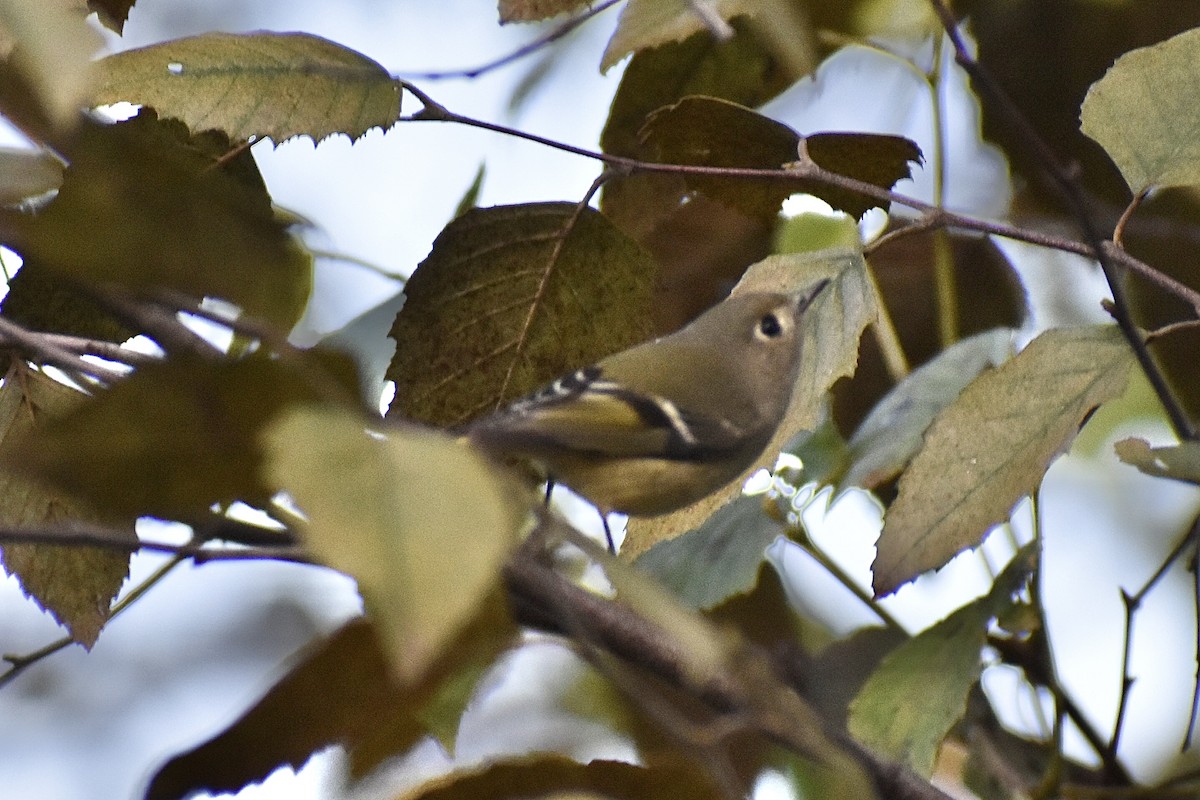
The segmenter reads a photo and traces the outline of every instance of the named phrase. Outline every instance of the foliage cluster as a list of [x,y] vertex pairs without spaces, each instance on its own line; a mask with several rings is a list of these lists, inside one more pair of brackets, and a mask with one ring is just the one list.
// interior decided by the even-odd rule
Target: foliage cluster
[[[1123,462],[1159,479],[1197,483],[1199,385],[1192,355],[1200,310],[1194,243],[1200,156],[1193,138],[1200,13],[1157,2],[819,2],[815,0],[626,0],[600,68],[629,59],[595,153],[449,110],[427,89],[336,43],[306,33],[212,33],[91,59],[99,44],[87,13],[119,34],[133,2],[0,0],[0,112],[36,146],[0,158],[0,243],[21,261],[0,307],[0,532],[5,570],[84,647],[92,647],[111,616],[146,594],[140,585],[119,598],[133,551],[159,548],[183,560],[279,559],[326,564],[355,578],[369,613],[312,646],[268,693],[223,733],[160,766],[146,792],[156,799],[239,789],[336,742],[358,778],[432,734],[451,750],[459,718],[485,672],[531,628],[561,637],[604,679],[579,690],[637,745],[643,763],[577,763],[545,753],[456,773],[411,789],[407,797],[546,796],[576,791],[611,797],[739,797],[769,767],[786,773],[807,797],[944,797],[930,776],[965,784],[982,797],[1126,796],[1137,784],[1119,746],[1132,683],[1128,646],[1139,605],[1171,568],[1196,568],[1199,517],[1140,589],[1128,592],[1120,707],[1113,721],[1097,725],[1060,681],[1039,587],[1044,576],[1037,495],[1048,466],[1070,448],[1097,408],[1147,384],[1176,444],[1125,438],[1113,449]],[[543,507],[518,474],[477,454],[451,431],[564,373],[682,324],[734,286],[794,290],[823,277],[831,283],[805,317],[805,358],[786,422],[759,467],[792,453],[803,466],[776,469],[768,492],[746,497],[738,484],[672,516],[631,522],[620,558],[612,557]],[[595,160],[599,176],[586,198],[467,210],[448,223],[407,285],[387,374],[397,393],[385,416],[376,413],[382,387],[334,347],[293,348],[286,336],[313,297],[312,254],[259,175],[252,147],[429,122],[479,127]],[[798,131],[755,110],[852,47],[901,63],[929,96],[933,147],[878,132]],[[1034,530],[982,594],[923,631],[905,630],[883,599],[1006,527],[1018,502],[1033,497]],[[1004,150],[1020,189],[1000,219],[947,208],[949,84],[967,75],[979,97],[983,132]],[[1090,258],[1109,284],[1108,323],[1039,329],[1027,320],[1025,283],[1000,239]],[[882,623],[835,643],[790,603],[771,550],[782,540],[816,558]],[[869,493],[886,509],[869,587],[850,577],[810,534],[806,510],[850,492]],[[1048,698],[1049,724],[1040,737],[1004,728],[978,681],[986,664],[1009,664]],[[599,20],[616,0],[499,0],[501,21],[546,21],[543,36],[492,70]],[[143,517],[186,523],[194,538],[180,547],[138,535]],[[782,219],[782,203],[797,192],[817,196],[842,217]],[[1140,776],[1161,791],[1200,792],[1195,773]],[[584,586],[566,551],[601,567],[610,592]],[[902,194],[915,167],[935,176],[928,199]],[[181,320],[198,317],[229,333],[220,346],[192,332]],[[885,228],[864,242],[858,223],[874,208],[889,212]],[[93,110],[123,101],[142,109],[115,123]],[[1090,744],[1090,761],[1063,748],[1068,726]],[[54,648],[10,660],[5,684]],[[138,333],[158,345],[149,357],[122,344]],[[1019,327],[1037,337],[1009,358]],[[265,512],[274,524],[246,522],[245,506]],[[979,57],[957,20],[968,14]]]

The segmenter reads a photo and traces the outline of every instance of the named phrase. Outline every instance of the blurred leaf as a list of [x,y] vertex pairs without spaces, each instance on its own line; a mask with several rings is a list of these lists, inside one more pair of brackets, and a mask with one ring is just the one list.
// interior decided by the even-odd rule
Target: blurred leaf
[[129,12],[136,0],[87,0],[87,7],[97,14],[99,20],[103,25],[119,34],[123,32],[123,27],[128,18]]
[[0,302],[0,310],[6,318],[31,330],[56,333],[112,342],[122,342],[135,334],[91,299],[67,285],[36,261],[26,261],[8,282],[8,292]]
[[1036,542],[1023,548],[997,578],[988,594],[961,608],[890,652],[882,661],[849,706],[848,730],[856,739],[889,758],[903,762],[923,777],[931,776],[938,747],[950,729],[965,714],[968,693],[981,674],[981,650],[986,641],[989,622],[1008,607],[1032,570]]
[[[798,148],[802,140],[809,158],[825,169],[887,189],[911,174],[910,163],[920,163],[921,153],[914,143],[902,137],[859,133],[819,133],[802,137],[789,127],[734,103],[710,97],[687,97],[650,115],[640,135],[661,162],[728,168],[780,169],[799,158]],[[758,181],[708,176],[684,176],[686,184],[751,216],[775,215],[784,199],[798,191],[818,196],[835,208],[858,218],[879,202],[860,195],[806,179]]]
[[685,606],[693,609],[708,610],[734,596],[748,592],[755,587],[766,549],[782,532],[778,522],[763,512],[761,497],[745,497],[734,501],[719,509],[699,527],[671,540],[660,541],[636,559],[635,566],[655,578],[663,585],[674,592]]
[[705,770],[688,761],[656,762],[645,766],[616,761],[595,760],[583,765],[561,755],[537,754],[472,769],[459,769],[404,794],[405,800],[523,800],[530,798],[622,798],[627,800],[689,798],[717,800],[726,796],[712,782]]
[[810,430],[801,431],[784,447],[784,451],[798,458],[801,463],[799,468],[789,467],[776,474],[797,488],[812,483],[823,486],[836,482],[846,471],[849,461],[849,453],[846,442],[829,413],[827,401],[822,406],[817,424]]
[[1103,146],[1120,170],[1134,195],[1151,187],[1194,185],[1200,183],[1200,146],[1190,132],[1200,125],[1200,114],[1194,102],[1194,66],[1200,55],[1200,28],[1182,33],[1160,44],[1131,51],[1120,57],[1104,76],[1089,88],[1081,109],[1082,132]]
[[1185,441],[1175,445],[1160,447],[1151,447],[1145,439],[1131,437],[1116,442],[1114,446],[1116,454],[1122,462],[1135,466],[1142,472],[1149,475],[1200,484],[1200,442]]
[[[749,264],[769,254],[769,227],[760,220],[752,220],[733,209],[699,196],[692,196],[680,176],[637,174],[611,179],[602,189],[601,210],[619,227],[649,251],[660,265],[654,304],[655,332],[662,335],[678,329],[723,297]],[[690,95],[704,95],[751,106],[762,104],[787,86],[792,80],[753,29],[740,19],[733,23],[734,38],[720,43],[703,30],[680,43],[671,43],[635,54],[625,69],[599,142],[606,153],[637,158],[650,157],[638,135],[650,113]]]
[[338,402],[357,397],[357,381],[346,359],[313,351],[298,363],[258,356],[231,363],[216,363],[185,355],[157,364],[147,365],[67,415],[55,419],[41,428],[14,466],[57,489],[87,501],[101,511],[123,517],[153,516],[184,521],[208,518],[211,506],[239,500],[264,505],[275,489],[259,478],[261,455],[258,432],[291,403]]
[[[932,235],[901,237],[871,251],[868,261],[884,306],[890,310],[892,321],[910,365],[916,367],[935,357],[947,347],[942,336],[937,282],[938,260],[951,259],[956,312],[954,323],[960,339],[998,327],[1019,328],[1028,316],[1028,301],[1022,281],[1007,258],[989,237],[953,233],[937,232]],[[896,383],[885,364],[875,336],[864,337],[859,369],[851,380],[842,382],[834,389],[834,416],[844,431],[853,431]]]
[[[453,752],[455,739],[462,715],[486,672],[506,650],[520,643],[521,632],[509,615],[507,598],[499,587],[482,602],[477,614],[454,634],[440,656],[417,684],[404,686],[404,701],[376,709],[375,722],[367,726],[353,740],[346,743],[350,751],[350,774],[355,779],[363,777],[389,758],[403,752],[415,743],[413,736],[414,731],[435,736],[448,752]],[[389,676],[394,680],[394,668]]]
[[737,642],[733,634],[719,628],[689,608],[651,576],[623,561],[612,558],[604,563],[605,573],[615,590],[618,600],[659,630],[662,638],[673,651],[681,654],[679,668],[685,681],[693,686],[702,687],[724,674],[732,665]]
[[476,615],[499,579],[500,568],[523,531],[532,501],[524,506],[505,475],[469,446],[439,432],[413,427],[391,429],[379,436],[368,434],[363,415],[337,409],[294,408],[275,421],[262,433],[267,455],[264,470],[270,481],[296,501],[307,517],[302,533],[306,547],[326,564],[355,578],[368,609],[379,629],[394,673],[404,685],[419,682],[457,632]]
[[957,553],[980,542],[987,529],[1005,519],[1015,503],[1037,488],[1050,462],[1068,447],[1082,424],[1098,405],[1122,394],[1135,357],[1114,325],[1055,329],[1042,334],[1013,359],[973,380],[952,404],[939,413],[925,435],[924,445],[900,480],[898,496],[886,515],[874,565],[873,585],[877,596],[889,594],[921,573],[942,566]]
[[14,241],[10,243],[26,260],[21,270],[47,271],[68,280],[142,288],[170,288],[198,297],[217,296],[287,331],[301,315],[311,289],[311,258],[274,216],[269,195],[248,152],[218,169],[218,158],[228,155],[230,144],[219,135],[190,136],[179,122],[161,122],[145,111],[136,118],[112,125],[89,123],[82,132],[57,197],[36,215],[13,215]]
[[61,129],[75,122],[90,90],[93,76],[91,58],[104,42],[87,23],[83,9],[66,0],[0,0],[0,51],[14,69],[35,92],[38,102],[48,118]]
[[389,415],[401,415],[422,422],[443,426],[458,426],[482,413],[499,408],[562,375],[650,337],[649,311],[656,268],[650,258],[598,213],[588,207],[568,229],[577,209],[570,203],[547,203],[475,209],[452,221],[436,239],[431,253],[406,284],[407,299],[391,331],[399,350],[387,376],[396,382],[396,398]]
[[[5,571],[19,579],[23,591],[67,629],[74,640],[90,650],[109,617],[110,606],[128,575],[130,553],[90,547],[4,544],[2,554]],[[51,420],[69,414],[86,399],[83,394],[26,367],[22,361],[13,360],[0,391],[0,464],[20,459],[30,437]],[[36,485],[5,468],[0,471],[0,525],[15,528],[69,528],[72,524],[111,523],[74,499]],[[132,520],[113,530],[126,533],[130,542],[136,541]]]
[[478,199],[486,172],[486,164],[481,163],[476,172],[474,179],[465,192],[457,205],[453,218],[456,219],[477,206]]
[[62,183],[64,168],[62,162],[48,151],[5,147],[0,149],[0,205],[12,205],[29,198],[44,194],[58,188]]
[[589,0],[499,0],[498,7],[500,23],[539,21],[545,19],[572,11],[584,5],[590,5]]
[[388,129],[400,115],[400,88],[387,71],[368,57],[336,43],[310,34],[257,32],[246,34],[207,33],[113,54],[100,61],[101,83],[92,101],[99,106],[123,101],[154,107],[162,117],[178,117],[193,131],[220,129],[235,141],[269,137],[277,144],[296,136],[308,136],[317,142],[337,132],[356,140],[372,128]]
[[403,687],[395,681],[375,629],[365,618],[354,619],[295,657],[288,673],[226,730],[201,745],[173,757],[156,772],[147,791],[147,800],[177,800],[201,790],[213,793],[234,792],[251,783],[260,782],[282,765],[299,769],[311,755],[335,743],[350,750],[351,772],[361,776],[390,756],[406,753],[426,732],[419,718],[446,684],[455,682],[464,668],[468,673],[485,653],[489,660],[516,637],[515,627],[496,623],[505,610],[497,597],[497,604],[466,630],[424,683]]
[[[979,41],[979,58],[1044,141],[1050,143],[1064,163],[1079,163],[1078,171],[1090,190],[1111,203],[1124,205],[1128,198],[1126,185],[1101,149],[1080,132],[1078,111],[1090,86],[1097,81],[1123,52],[1152,44],[1200,25],[1200,5],[1176,0],[1139,0],[1135,2],[1098,2],[1094,0],[1008,0],[1002,4],[987,0],[957,0],[954,11],[970,21],[970,31]],[[1030,177],[1042,174],[1043,168],[1011,123],[1012,115],[992,103],[983,103],[986,138],[1001,144],[1016,170]],[[1043,190],[1044,182],[1029,180],[1025,198],[1028,210],[1041,214],[1056,199]],[[1111,222],[1100,223],[1103,229],[1115,221],[1119,208],[1112,211]],[[1154,94],[1165,87],[1157,85]]]
[[987,368],[997,366],[1012,354],[1014,330],[999,328],[960,341],[911,373],[878,404],[861,424],[850,439],[850,467],[839,483],[839,489],[851,486],[873,489],[899,475],[922,444],[925,432],[937,414],[954,401],[968,384]]
[[[602,56],[601,71],[605,72],[627,55],[663,44],[681,41],[698,32],[707,30],[704,21],[687,0],[630,0],[622,10],[617,27]],[[757,10],[758,0],[715,0],[708,5],[725,21],[741,14],[752,14]]]
[[857,696],[885,658],[899,647],[912,640],[904,632],[890,627],[866,627],[856,631],[846,638],[831,643],[813,657],[804,672],[806,677],[805,696],[834,724],[845,726],[853,698]]
[[658,542],[674,538],[696,527],[741,492],[745,477],[762,468],[772,466],[783,447],[801,430],[810,430],[818,423],[825,394],[839,378],[854,373],[862,331],[877,318],[876,298],[860,252],[843,248],[810,253],[772,256],[752,266],[734,291],[771,291],[796,292],[822,278],[830,279],[830,285],[815,298],[802,320],[804,353],[791,404],[782,424],[760,458],[738,479],[725,488],[694,504],[664,516],[630,519],[622,553],[632,558]]
[[773,249],[775,253],[803,252],[840,247],[855,247],[861,245],[861,236],[857,225],[852,217],[846,214],[831,215],[824,213],[805,213],[780,220],[776,228]]
[[[260,700],[218,736],[171,759],[155,773],[146,794],[147,800],[176,800],[201,789],[212,793],[235,792],[250,783],[261,781],[281,765],[299,769],[314,752],[337,742],[350,742],[369,733],[392,708],[406,705],[406,693],[392,681],[373,627],[364,619],[355,619],[297,656],[289,672]],[[411,722],[411,745],[420,737],[420,727]]]

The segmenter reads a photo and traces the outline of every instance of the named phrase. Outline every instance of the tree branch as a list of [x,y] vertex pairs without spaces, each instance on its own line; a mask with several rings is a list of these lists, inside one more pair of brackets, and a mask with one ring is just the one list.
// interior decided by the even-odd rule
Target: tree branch
[[[651,673],[721,714],[745,714],[749,725],[757,721],[743,688],[728,675],[719,675],[700,687],[688,680],[686,666],[689,662],[671,636],[664,636],[659,628],[625,606],[581,589],[536,559],[530,548],[523,549],[506,567],[504,575],[515,617],[524,625],[569,636],[584,626],[593,643],[622,660]],[[896,800],[949,800],[949,796],[903,767],[878,757],[841,731],[828,724],[822,733],[862,767],[875,783],[880,797]],[[813,731],[793,731],[763,724],[758,731],[785,748],[804,755],[798,744],[812,739]],[[781,691],[790,692],[795,690],[776,674]]]
[[172,554],[189,558],[198,564],[211,561],[273,560],[307,564],[317,564],[300,548],[292,543],[279,546],[252,546],[215,548],[206,544],[185,543],[179,544],[129,537],[128,533],[100,527],[84,527],[58,528],[44,527],[40,528],[0,528],[0,543],[19,544],[39,544],[65,546],[86,546],[131,553],[141,550]]

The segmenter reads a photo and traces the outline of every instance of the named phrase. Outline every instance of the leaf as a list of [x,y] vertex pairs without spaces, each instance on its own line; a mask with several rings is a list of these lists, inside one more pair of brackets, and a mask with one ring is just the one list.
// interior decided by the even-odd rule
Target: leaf
[[765,550],[782,532],[777,521],[763,513],[761,497],[739,498],[719,509],[699,527],[676,538],[659,542],[638,557],[634,565],[674,592],[687,608],[708,610],[734,596],[748,592],[756,585]]
[[1149,475],[1200,484],[1200,442],[1186,441],[1174,445],[1161,447],[1151,447],[1145,439],[1131,437],[1116,442],[1114,446],[1116,454],[1122,462],[1135,466],[1142,472]]
[[435,431],[413,427],[391,429],[379,436],[367,434],[364,416],[335,409],[293,408],[261,434],[267,453],[265,472],[269,480],[297,502],[307,518],[302,533],[306,547],[328,565],[355,578],[368,609],[379,628],[394,674],[405,685],[418,682],[461,627],[473,618],[498,582],[500,568],[525,527],[532,499],[526,505],[504,475],[473,448]]
[[87,25],[81,10],[65,0],[0,0],[0,51],[35,94],[42,111],[60,128],[65,128],[76,121],[90,89],[93,76],[91,58],[103,43],[98,34]]
[[145,111],[134,119],[113,125],[89,124],[84,127],[58,195],[37,215],[13,215],[14,246],[25,260],[21,270],[36,270],[69,280],[134,288],[172,289],[197,297],[220,297],[286,331],[297,321],[311,292],[312,260],[273,213],[271,200],[248,152],[221,168],[218,159],[229,154],[229,142],[218,135],[192,136],[177,122],[161,122]]
[[655,271],[654,263],[599,213],[586,207],[574,225],[575,206],[564,202],[473,209],[449,224],[438,237],[431,253],[406,284],[407,299],[391,331],[399,350],[387,376],[396,382],[396,399],[389,413],[440,426],[459,426],[481,413],[499,408],[562,375],[650,337],[648,316]]
[[886,515],[874,565],[873,585],[877,596],[888,594],[923,572],[940,567],[961,550],[979,543],[988,528],[1004,520],[1017,501],[1035,490],[1051,461],[1068,447],[1084,421],[1098,405],[1122,394],[1135,359],[1115,325],[1054,329],[1043,334],[1009,362],[980,376],[965,388],[955,401],[938,415],[926,433],[924,445],[900,480],[897,498]]
[[156,772],[147,791],[147,800],[177,800],[200,790],[212,793],[234,792],[251,783],[260,782],[281,766],[298,769],[315,753],[332,744],[340,744],[350,751],[351,773],[361,776],[390,756],[406,753],[426,732],[420,718],[446,684],[461,680],[461,671],[479,673],[475,665],[484,655],[489,662],[516,638],[516,626],[502,621],[504,606],[499,602],[468,628],[426,680],[418,686],[402,686],[394,679],[374,626],[364,618],[354,619],[296,656],[287,674],[228,728],[201,745],[171,758]]
[[[74,640],[90,650],[110,615],[110,606],[128,575],[130,554],[92,547],[4,544],[2,553],[5,571],[19,579],[23,591],[67,629]],[[32,435],[52,419],[70,413],[86,399],[83,394],[24,366],[23,362],[13,360],[0,391],[0,464],[21,458]],[[62,528],[77,524],[113,522],[96,514],[94,510],[62,494],[34,484],[7,468],[0,470],[0,524],[14,528]],[[127,535],[129,542],[137,541],[131,520],[116,530]]]
[[193,131],[220,129],[233,141],[270,137],[276,144],[298,136],[310,136],[316,143],[337,132],[356,140],[372,128],[388,129],[400,118],[400,87],[382,66],[356,51],[317,36],[300,33],[259,32],[246,34],[209,33],[118,53],[100,60],[101,81],[93,99],[98,106],[124,101],[155,108],[161,116],[179,118]]
[[538,754],[470,769],[458,770],[405,794],[406,800],[474,800],[479,797],[494,800],[518,800],[537,797],[552,798],[626,798],[630,800],[673,798],[716,799],[727,796],[712,783],[707,771],[684,759],[666,761],[659,759],[645,766],[618,761],[595,760],[583,765],[561,755]]
[[499,0],[498,5],[500,23],[505,24],[513,22],[527,22],[538,21],[569,12],[588,4],[590,0]]
[[87,7],[92,11],[97,13],[98,19],[104,26],[119,34],[123,32],[123,27],[128,18],[129,12],[136,0],[87,0]]
[[1082,131],[1101,145],[1116,164],[1135,196],[1152,187],[1188,186],[1200,183],[1200,146],[1192,132],[1200,123],[1200,114],[1195,105],[1195,64],[1200,55],[1200,29],[1192,29],[1155,45],[1132,50],[1119,58],[1101,79],[1090,87],[1081,110]]
[[458,218],[473,208],[477,207],[478,200],[486,173],[486,164],[481,163],[477,170],[474,178],[464,193],[456,207],[453,218]]
[[[902,137],[860,133],[820,133],[802,137],[789,127],[734,103],[709,97],[687,97],[650,115],[640,135],[660,162],[727,168],[781,169],[798,158],[801,140],[809,157],[821,167],[887,189],[911,174],[909,163],[919,163],[922,155],[914,143]],[[799,192],[809,193],[858,218],[879,202],[859,194],[805,179],[760,181],[688,174],[684,180],[690,186],[753,217],[776,214],[784,198]]]
[[986,369],[1000,364],[1011,354],[1013,331],[1001,327],[958,342],[921,367],[912,372],[875,407],[854,433],[849,442],[850,467],[839,482],[839,489],[851,486],[873,489],[898,475],[921,446],[925,432],[937,414],[953,402],[967,385]]
[[990,621],[1007,609],[1033,567],[1037,543],[1024,547],[996,579],[988,594],[961,608],[890,652],[870,677],[849,706],[848,730],[856,739],[889,758],[904,762],[923,777],[931,776],[938,746],[951,728],[965,714],[968,693],[981,673],[981,650],[986,641]]
[[819,422],[824,396],[833,382],[854,372],[860,338],[867,325],[875,321],[878,312],[874,292],[860,251],[840,249],[773,256],[751,267],[733,291],[797,291],[821,278],[830,278],[830,285],[815,298],[802,320],[804,351],[791,404],[782,424],[755,464],[727,487],[692,505],[660,517],[630,519],[622,555],[634,557],[660,541],[671,539],[696,527],[741,492],[744,479],[759,469],[773,465],[777,455],[800,430],[812,430]]
[[34,150],[26,148],[5,148],[0,148],[0,205],[12,205],[29,198],[44,194],[61,186],[64,168],[62,162],[46,150]]
[[[687,0],[631,0],[622,10],[616,30],[607,45],[601,61],[601,71],[605,72],[628,54],[671,42],[681,41],[695,33],[706,29],[705,23]],[[755,0],[716,0],[708,5],[722,20],[729,20],[740,14],[754,14],[760,4]]]
[[[656,334],[675,331],[719,300],[749,265],[769,253],[770,229],[760,220],[749,220],[734,209],[690,192],[680,176],[641,173],[612,179],[603,187],[600,208],[613,223],[645,247],[660,265],[653,312]],[[704,95],[754,107],[776,95],[792,81],[790,75],[760,35],[742,19],[733,22],[734,37],[724,42],[717,41],[704,30],[678,43],[670,43],[637,53],[625,68],[600,140],[605,153],[643,159],[653,157],[638,135],[650,113],[690,95]]]
[[[102,512],[124,517],[152,516],[183,521],[209,518],[211,506],[240,500],[263,506],[274,491],[258,477],[262,456],[257,433],[288,404],[356,398],[357,382],[345,359],[313,351],[299,365],[257,355],[234,363],[215,363],[192,356],[178,356],[162,363],[143,366],[126,379],[41,428],[14,466],[64,493],[86,500]],[[330,384],[340,389],[332,399]]]
[[[236,792],[249,783],[261,781],[281,765],[299,769],[313,753],[333,743],[349,742],[368,733],[389,709],[406,704],[405,692],[392,681],[374,629],[363,619],[356,619],[299,655],[287,674],[270,689],[267,694],[222,733],[202,745],[172,758],[156,772],[147,791],[147,800],[164,800],[184,797],[195,791]],[[413,723],[411,743],[420,736],[420,728]]]

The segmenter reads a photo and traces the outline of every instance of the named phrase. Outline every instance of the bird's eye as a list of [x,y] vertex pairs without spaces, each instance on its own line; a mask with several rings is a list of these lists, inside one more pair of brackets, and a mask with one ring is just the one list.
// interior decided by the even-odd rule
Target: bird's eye
[[773,313],[769,313],[760,318],[758,325],[759,334],[767,338],[776,338],[783,333],[783,325],[777,316]]

